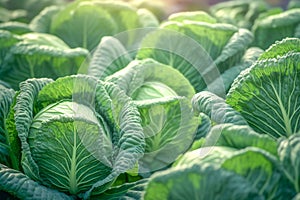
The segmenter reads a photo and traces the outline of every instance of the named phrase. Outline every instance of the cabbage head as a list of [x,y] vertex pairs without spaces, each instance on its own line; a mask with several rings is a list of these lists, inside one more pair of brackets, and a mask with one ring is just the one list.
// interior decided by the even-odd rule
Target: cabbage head
[[[84,75],[73,75],[54,80],[45,78],[39,79],[30,79],[21,83],[14,107],[10,112],[14,114],[15,130],[20,140],[22,151],[21,165],[24,172],[31,179],[46,187],[75,197],[88,198],[92,195],[101,193],[107,189],[120,174],[134,167],[138,159],[143,155],[144,147],[144,141],[143,130],[140,124],[140,118],[138,110],[135,105],[125,93],[113,84],[100,81],[92,77]],[[13,184],[19,184],[8,180],[8,176],[7,180],[1,179],[0,181],[4,188],[8,188]]]

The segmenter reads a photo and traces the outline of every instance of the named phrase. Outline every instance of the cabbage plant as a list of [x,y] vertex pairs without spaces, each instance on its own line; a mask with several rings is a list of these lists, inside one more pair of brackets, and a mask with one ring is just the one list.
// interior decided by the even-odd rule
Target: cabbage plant
[[252,31],[255,37],[254,42],[255,45],[264,49],[266,49],[272,44],[278,40],[281,40],[287,37],[300,37],[300,17],[299,19],[300,11],[299,7],[281,12],[267,13],[263,15],[256,19],[254,24],[252,28]]
[[[30,22],[30,26],[34,31],[48,33],[58,36],[72,48],[78,47],[82,47],[92,51],[99,43],[102,37],[109,36],[128,30],[137,28],[141,28],[149,26],[158,26],[158,21],[149,11],[139,10],[124,2],[118,1],[81,0],[79,1],[75,1],[64,7],[58,7],[46,8]],[[128,41],[134,39],[134,35],[128,35]]]
[[199,92],[206,89],[213,90],[213,84],[223,88],[223,92],[216,92],[220,95],[226,91],[221,82],[220,75],[232,67],[240,63],[243,56],[253,39],[252,33],[246,29],[241,29],[235,26],[229,24],[217,23],[215,19],[209,15],[203,12],[199,12],[187,13],[178,13],[170,16],[167,22],[162,23],[159,29],[148,34],[141,42],[136,58],[139,59],[151,58],[159,62],[172,66],[183,74],[193,86],[196,92]]
[[[270,137],[262,137],[246,126],[227,124],[223,124],[213,128],[215,133],[219,131],[224,131],[217,134],[222,135],[217,144],[219,146],[206,146],[190,152],[188,152],[181,156],[170,169],[157,173],[150,177],[149,182],[145,189],[144,199],[155,199],[159,197],[164,199],[171,198],[180,197],[184,199],[196,198],[200,199],[224,199],[224,197],[231,199],[284,199],[288,198],[292,199],[296,194],[297,190],[293,187],[292,183],[285,174],[285,170],[282,166],[282,162],[277,158],[277,143]],[[229,136],[239,136],[237,138]],[[276,154],[271,154],[269,150]],[[218,182],[225,184],[215,184]],[[211,190],[206,190],[208,186]],[[230,145],[235,143],[239,145]],[[245,146],[242,146],[243,142]]]
[[[137,106],[142,119],[142,125],[146,143],[144,156],[139,161],[139,172],[145,176],[148,174],[164,168],[174,162],[178,155],[186,151],[193,141],[195,136],[197,126],[201,122],[201,118],[197,118],[193,115],[190,100],[194,94],[194,89],[186,78],[174,68],[157,62],[151,59],[135,60],[130,62],[128,66],[105,78],[106,81],[115,83],[128,95],[132,98]],[[102,69],[100,64],[99,70]],[[94,70],[97,68],[94,65]],[[103,72],[98,70],[98,73]]]
[[29,78],[40,78],[45,77],[55,79],[62,76],[77,74],[79,69],[83,66],[85,61],[88,57],[89,53],[86,49],[80,48],[72,49],[61,40],[55,36],[49,34],[39,33],[29,33],[18,36],[6,31],[2,31],[0,34],[0,40],[4,41],[0,46],[1,55],[0,58],[0,79],[8,83],[16,90],[19,88],[19,83]]
[[259,15],[263,13],[269,11],[270,7],[265,1],[255,0],[230,0],[232,1],[221,2],[214,5],[210,7],[210,13],[217,18],[220,22],[232,24],[243,28],[251,29],[252,25]]
[[[141,60],[151,58],[159,62],[170,66],[178,70],[193,86],[196,91],[209,90],[223,97],[229,89],[235,77],[244,69],[250,66],[259,56],[263,51],[259,48],[255,47],[247,49],[253,38],[251,32],[228,24],[218,24],[215,18],[202,11],[196,11],[194,12],[185,12],[173,14],[168,18],[168,22],[164,23],[158,28],[154,28],[140,29],[128,31],[136,36],[132,45],[124,45],[127,43],[126,34],[122,33],[118,34],[113,37],[103,37],[96,49],[89,65],[88,74],[96,76],[102,79],[126,67],[132,60],[136,59]],[[189,51],[185,51],[186,48],[192,49]]]
[[[88,198],[92,195],[100,194],[108,188],[120,174],[134,167],[138,159],[144,154],[144,136],[138,111],[135,105],[125,93],[112,83],[105,83],[92,77],[81,75],[60,78],[55,81],[51,79],[30,79],[21,83],[20,90],[17,94],[16,99],[6,121],[7,124],[14,123],[15,129],[7,130],[8,134],[6,139],[10,140],[17,134],[23,152],[14,152],[21,155],[20,163],[22,168],[20,172],[1,165],[0,176],[1,190],[7,191],[21,198],[28,194],[34,198],[44,197],[50,199],[57,198],[73,198],[77,197]],[[13,186],[19,184],[18,188]],[[35,190],[30,189],[37,186]]]

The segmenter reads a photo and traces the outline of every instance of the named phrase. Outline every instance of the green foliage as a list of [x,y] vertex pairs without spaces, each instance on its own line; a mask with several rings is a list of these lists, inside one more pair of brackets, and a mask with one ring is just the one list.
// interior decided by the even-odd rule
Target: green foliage
[[287,37],[299,37],[298,31],[298,27],[300,23],[300,19],[299,17],[300,13],[300,9],[290,9],[292,10],[288,10],[281,13],[277,13],[263,17],[261,17],[256,20],[252,30],[254,34],[255,38],[254,44],[261,48],[266,49],[277,40],[281,40]]
[[297,64],[300,58],[300,54],[298,53],[290,53],[276,59],[272,59],[262,60],[256,63],[241,73],[234,83],[227,96],[226,101],[229,104],[241,114],[252,128],[258,132],[266,134],[276,138],[283,136],[289,136],[299,131],[299,120],[300,114],[299,105],[300,89],[298,83],[300,78],[299,74],[300,66]]
[[233,1],[222,2],[212,6],[209,11],[220,21],[224,23],[227,23],[235,25],[239,27],[251,29],[252,26],[256,18],[262,13],[268,10],[269,9],[269,5],[264,1],[258,0],[231,0]]
[[[214,19],[208,15],[201,12],[193,12],[189,13],[179,13],[170,16],[169,21],[162,23],[159,30],[149,33],[142,41],[136,57],[139,59],[152,58],[157,61],[171,66],[181,72],[191,83],[198,93],[208,87],[209,89],[216,88],[222,88],[221,82],[212,82],[221,74],[231,67],[240,62],[241,58],[253,39],[252,33],[245,29],[239,29],[232,25],[227,24],[215,23]],[[185,50],[190,48],[190,52]],[[202,20],[198,20],[201,16]]]
[[0,79],[8,83],[15,89],[19,89],[19,83],[29,78],[39,78],[46,77],[55,79],[59,77],[74,74],[76,74],[88,55],[88,51],[80,48],[71,49],[61,40],[53,35],[40,33],[28,33],[18,37],[8,32],[2,32],[4,33],[0,36],[2,40],[9,38],[5,43],[1,43],[1,49],[3,49],[3,57],[2,64],[0,61]]

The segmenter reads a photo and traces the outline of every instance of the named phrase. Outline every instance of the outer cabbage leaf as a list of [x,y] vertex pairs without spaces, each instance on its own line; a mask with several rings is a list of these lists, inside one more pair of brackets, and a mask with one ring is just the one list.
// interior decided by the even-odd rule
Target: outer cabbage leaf
[[131,62],[128,66],[112,75],[107,77],[105,80],[109,81],[114,83],[124,90],[127,95],[131,97],[135,100],[141,100],[157,98],[168,96],[184,96],[191,99],[195,92],[193,88],[187,79],[181,74],[176,70],[171,67],[157,62],[151,59],[147,59],[139,61],[136,60]]
[[207,13],[203,11],[193,11],[189,12],[180,12],[172,14],[168,17],[168,20],[170,21],[185,22],[183,21],[187,20],[202,22],[207,22],[212,24],[217,22],[217,20],[213,17],[211,16]]
[[[71,47],[82,47],[92,51],[98,44],[103,36],[110,36],[123,31],[140,27],[137,11],[128,5],[119,1],[118,2],[110,1],[94,1],[82,0],[80,1],[76,1],[70,4],[53,16],[50,31],[50,33],[57,35],[61,38]],[[128,40],[133,36],[129,36]]]
[[[17,43],[20,39],[19,37],[13,34],[8,31],[2,30],[0,30],[0,74],[3,70],[3,64],[4,60],[7,55],[7,53],[12,46]],[[2,78],[2,77],[0,78],[1,80]]]
[[298,64],[300,57],[300,53],[292,53],[276,59],[263,60],[258,62],[242,72],[235,81],[227,96],[226,101],[229,104],[245,118],[250,126],[258,133],[264,133],[276,138],[282,136],[288,136],[299,131],[300,129],[299,123],[300,115],[300,104],[299,106],[300,89],[298,84],[300,77],[300,67]]
[[259,58],[259,60],[274,58],[278,58],[290,52],[300,52],[300,39],[298,38],[286,38],[280,41],[277,41],[268,48]]
[[[13,150],[10,145],[10,139],[8,131],[5,122],[12,105],[13,101],[13,98],[16,92],[12,90],[5,87],[0,84],[0,163],[4,164],[8,166],[18,166],[19,161],[15,158]],[[17,162],[15,163],[12,162]]]
[[74,199],[74,198],[58,191],[50,188],[48,188],[32,180],[27,176],[19,171],[11,169],[1,164],[0,165],[0,192],[4,190],[15,196],[21,199],[32,199],[36,200],[40,199],[51,200],[59,199],[70,200]]
[[299,134],[296,134],[287,139],[281,141],[279,145],[278,152],[281,163],[282,163],[285,175],[287,176],[289,180],[293,185],[295,190],[299,193],[300,189],[300,142],[300,138]]
[[87,198],[92,194],[98,194],[106,190],[118,175],[134,167],[137,160],[143,154],[144,138],[137,108],[123,92],[111,83],[107,84],[88,76],[78,75],[58,79],[54,82],[41,86],[41,79],[33,79],[22,83],[20,93],[17,98],[15,116],[17,130],[21,141],[23,152],[22,164],[25,174],[47,186],[53,188],[82,197]]
[[[282,167],[276,157],[261,149],[254,147],[250,147],[240,150],[229,147],[213,147],[204,147],[187,153],[180,157],[173,166],[176,168],[185,167],[189,167],[194,165],[203,166],[208,165],[213,166],[217,169],[223,169],[231,171],[237,176],[241,176],[245,178],[247,183],[251,185],[252,188],[255,188],[259,195],[264,197],[264,199],[281,199],[292,198],[295,194],[295,190],[291,186],[284,174]],[[220,187],[218,182],[216,186]]]
[[102,37],[108,35],[115,34],[117,30],[117,25],[112,18],[108,12],[94,3],[90,1],[77,1],[70,4],[66,7],[55,14],[52,18],[50,29],[50,33],[56,35],[62,39],[71,47],[82,47],[90,50],[94,49],[99,42]]
[[225,102],[225,100],[218,96],[210,92],[206,91],[203,91],[198,93],[193,97],[192,102],[194,112],[197,114],[201,112],[205,113],[206,115],[210,117],[212,121],[218,124],[230,123],[238,125],[245,125],[249,124],[247,122],[240,113],[235,110],[229,105]]
[[27,33],[32,32],[32,31],[29,26],[28,24],[20,22],[16,22],[12,21],[12,22],[1,23],[0,26],[0,30],[5,30],[9,31],[14,34],[21,35]]
[[282,40],[283,38],[290,37],[294,37],[296,32],[296,28],[300,23],[300,19],[299,17],[300,13],[300,9],[292,9],[281,13],[268,16],[257,19],[253,27],[253,32],[255,36],[255,39],[254,44],[261,48],[266,49],[267,48],[277,40]]
[[55,14],[59,12],[62,8],[63,7],[55,6],[49,6],[45,8],[40,12],[40,13],[33,18],[29,24],[29,26],[33,31],[38,32],[45,33],[49,33],[50,31],[52,19]]
[[205,114],[201,112],[200,111],[199,118],[200,122],[199,123],[196,134],[194,139],[196,140],[204,137],[208,134],[211,128],[212,124],[210,117]]
[[190,166],[183,166],[167,170],[157,173],[150,178],[145,190],[144,198],[145,200],[160,199],[164,200],[169,199],[197,199],[201,200],[208,199],[213,199],[217,200],[222,199],[238,199],[242,200],[251,199],[255,200],[264,199],[261,195],[259,195],[257,190],[251,186],[247,180],[240,176],[232,172],[222,169],[207,165],[192,165]]
[[[28,131],[32,120],[32,116],[28,115],[17,115],[16,113],[18,109],[22,109],[23,106],[23,111],[33,111],[33,106],[32,106],[34,98],[37,96],[37,92],[44,86],[52,81],[51,79],[46,79],[41,79],[37,81],[31,85],[32,80],[28,80],[28,82],[21,83],[21,87],[24,87],[25,90],[32,90],[25,95],[17,92],[14,98],[12,105],[13,109],[10,109],[6,122],[6,127],[9,137],[9,143],[10,147],[13,151],[13,155],[11,155],[11,159],[14,160],[14,169],[21,169],[20,164],[21,166],[21,145],[22,141],[17,133]],[[25,98],[28,101],[21,101]],[[18,100],[20,103],[16,104]]]
[[267,3],[263,1],[257,0],[231,0],[233,1],[223,2],[219,3],[210,7],[210,11],[220,22],[233,24],[239,27],[250,29],[252,26],[255,20],[259,15],[260,14],[266,11],[269,7]]
[[139,172],[142,174],[152,173],[161,169],[165,168],[175,161],[176,158],[181,154],[187,151],[193,141],[198,124],[197,118],[193,116],[190,103],[188,99],[181,97],[167,97],[155,99],[134,101],[138,106],[138,107],[142,120],[142,125],[146,143],[144,156],[139,161]]
[[19,42],[12,46],[7,54],[5,59],[3,62],[3,67],[0,73],[1,79],[7,82],[15,89],[19,89],[19,83],[29,78],[35,78],[46,77],[55,79],[61,76],[76,74],[88,55],[88,51],[80,48],[70,49],[65,43],[55,36],[39,33],[29,33],[21,36],[22,41]]
[[[253,40],[253,36],[251,32],[246,29],[238,29],[237,27],[226,24],[219,24],[221,23],[214,24],[190,21],[183,21],[181,29],[183,33],[192,38],[200,44],[210,55],[221,72],[225,71],[227,69],[238,62],[244,53],[247,48]],[[163,27],[172,29],[174,27],[171,23],[170,25],[162,25]]]
[[212,165],[216,167],[220,167],[223,162],[230,157],[238,150],[230,147],[220,146],[212,146],[206,147],[202,146],[202,147],[188,152],[179,157],[176,161],[172,166],[175,167],[188,166],[196,164],[199,165],[203,165],[207,164]]
[[222,72],[223,72],[233,66],[240,62],[241,62],[241,58],[244,56],[250,56],[248,55],[243,55],[247,53],[247,47],[252,43],[253,39],[253,34],[249,31],[246,29],[239,29],[230,39],[227,44],[223,47],[222,51],[219,57],[216,58],[214,62],[218,67],[218,69]]
[[277,156],[277,141],[267,135],[263,135],[259,134],[252,130],[249,126],[245,126],[229,124],[223,124],[214,126],[206,137],[205,146],[226,146],[231,147],[237,149],[243,149],[247,147],[256,147],[264,150],[276,156]]
[[108,76],[111,75],[125,67],[132,61],[132,58],[127,51],[121,42],[116,38],[110,36],[106,36],[101,39],[101,41],[94,52],[88,68],[88,74],[96,77],[101,80],[102,80]]
[[136,182],[130,183],[126,183],[120,186],[111,187],[103,193],[99,195],[93,196],[91,196],[90,200],[95,200],[99,199],[104,200],[118,200],[122,199],[131,200],[141,200],[144,192],[144,189],[146,185],[148,180],[147,179],[143,179]]
[[[181,25],[180,30],[188,36],[190,37],[199,43],[208,53],[212,58],[214,60],[220,55],[222,51],[224,46],[228,43],[230,39],[238,30],[238,28],[234,26],[227,24],[222,24],[218,23],[216,24],[212,24],[205,22],[188,21],[184,21]],[[173,27],[167,24],[163,25],[161,25],[165,28],[169,28],[172,30]]]
[[61,191],[75,194],[83,192],[87,190],[96,182],[105,178],[111,171],[112,163],[102,162],[102,158],[97,155],[101,153],[111,159],[112,149],[112,143],[110,137],[100,125],[95,115],[91,109],[86,106],[74,102],[64,101],[54,104],[52,104],[40,111],[34,118],[31,125],[27,139],[30,147],[31,155],[39,169],[39,180],[46,186],[55,188]]
[[150,27],[157,27],[159,26],[159,22],[155,15],[153,13],[146,9],[142,8],[140,9],[138,9],[137,12],[139,18],[139,22],[142,28],[143,26],[143,28]]
[[256,148],[247,148],[238,152],[223,162],[222,168],[232,171],[246,178],[249,183],[255,188],[256,188],[260,195],[267,199],[282,200],[286,199],[290,199],[296,194],[294,189],[291,186],[284,174],[280,164],[276,158],[268,153],[260,149]]
[[[221,78],[224,84],[224,88],[223,88],[218,85],[218,79],[216,79],[213,83],[209,84],[212,85],[209,87],[213,88],[212,91],[219,96],[222,96],[224,92],[224,89],[227,94],[233,82],[238,75],[244,70],[251,66],[259,57],[263,52],[263,50],[259,48],[255,47],[250,47],[252,48],[247,49],[240,62],[234,66],[231,67],[223,73],[221,74]],[[209,91],[209,88],[205,89]]]

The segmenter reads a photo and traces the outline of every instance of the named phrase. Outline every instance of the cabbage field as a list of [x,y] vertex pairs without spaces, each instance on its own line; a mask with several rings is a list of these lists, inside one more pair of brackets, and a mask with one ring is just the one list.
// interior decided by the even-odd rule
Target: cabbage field
[[171,13],[157,1],[123,0],[0,0],[0,199],[8,200],[21,199],[48,200],[71,199],[181,200],[300,200],[300,0],[290,0],[286,6],[276,6],[262,0],[235,0],[223,2],[192,10],[184,10]]

